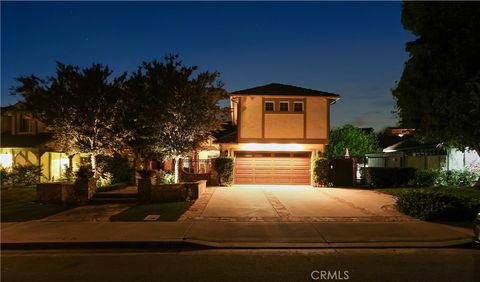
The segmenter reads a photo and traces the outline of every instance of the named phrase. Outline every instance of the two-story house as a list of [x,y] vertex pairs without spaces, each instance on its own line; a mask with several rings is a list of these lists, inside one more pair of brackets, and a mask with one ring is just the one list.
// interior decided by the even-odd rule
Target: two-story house
[[19,165],[37,165],[41,167],[43,175],[40,180],[41,182],[56,181],[64,178],[65,166],[72,166],[76,169],[80,162],[80,155],[69,156],[56,150],[52,143],[52,134],[47,131],[46,125],[36,119],[28,112],[23,109],[22,103],[18,103],[12,106],[2,107],[1,114],[0,167],[9,168]]
[[274,83],[266,85],[238,91],[230,94],[232,113],[232,122],[237,125],[236,137],[229,136],[229,140],[218,139],[222,155],[235,156],[234,184],[311,184],[311,161],[314,157],[323,155],[329,140],[330,105],[336,102],[341,97],[336,94],[293,86]]

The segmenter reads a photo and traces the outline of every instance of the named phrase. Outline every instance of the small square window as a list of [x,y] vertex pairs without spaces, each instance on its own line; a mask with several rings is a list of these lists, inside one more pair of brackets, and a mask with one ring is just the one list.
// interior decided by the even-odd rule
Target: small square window
[[294,112],[303,112],[303,102],[294,102]]
[[289,110],[289,102],[280,102],[280,111],[284,112],[288,112]]
[[274,110],[274,102],[265,102],[265,111],[268,112],[273,112]]

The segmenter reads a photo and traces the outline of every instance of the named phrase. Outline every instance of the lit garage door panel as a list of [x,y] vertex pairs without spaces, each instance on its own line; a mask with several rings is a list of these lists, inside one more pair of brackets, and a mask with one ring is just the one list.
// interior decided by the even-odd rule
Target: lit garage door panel
[[235,178],[234,180],[236,184],[297,184],[310,185],[310,152],[283,152],[279,153],[265,152],[237,152],[235,160]]

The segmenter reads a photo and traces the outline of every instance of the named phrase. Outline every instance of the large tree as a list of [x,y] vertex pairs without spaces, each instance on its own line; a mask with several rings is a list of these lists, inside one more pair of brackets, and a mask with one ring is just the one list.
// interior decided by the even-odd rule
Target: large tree
[[416,36],[415,40],[407,43],[406,49],[411,55],[406,63],[400,80],[393,91],[398,115],[403,126],[416,128],[416,135],[427,141],[438,141],[460,148],[470,147],[480,153],[480,4],[472,2],[403,2],[402,19],[402,25]]
[[373,132],[368,132],[361,129],[350,124],[347,124],[343,126],[331,129],[330,134],[330,138],[329,143],[327,146],[327,158],[342,158],[344,155],[346,149],[348,149],[351,156],[355,156],[362,155],[369,153],[374,153],[380,151],[378,144],[377,137]]
[[26,109],[32,112],[34,116],[46,124],[48,128],[53,134],[55,143],[65,152],[70,154],[77,153],[84,153],[91,155],[91,164],[93,171],[97,173],[96,159],[97,155],[110,155],[123,149],[124,140],[128,137],[128,132],[122,129],[120,121],[123,117],[122,89],[125,76],[112,77],[112,70],[107,67],[98,64],[82,69],[76,66],[57,63],[56,74],[45,79],[41,79],[34,75],[16,78],[20,85],[12,88],[12,94],[17,94],[23,96]]
[[175,160],[175,182],[179,180],[179,159],[190,154],[195,150],[198,149],[211,133],[220,129],[227,112],[218,105],[219,101],[228,97],[217,72],[199,72],[196,66],[186,66],[175,56],[168,56],[162,61],[145,62],[131,77],[129,83],[132,90],[132,95],[142,98],[137,101],[148,101],[148,105],[143,102],[141,107],[151,113],[146,113],[138,120],[145,120],[144,127],[136,131],[134,144],[149,154],[158,154]]

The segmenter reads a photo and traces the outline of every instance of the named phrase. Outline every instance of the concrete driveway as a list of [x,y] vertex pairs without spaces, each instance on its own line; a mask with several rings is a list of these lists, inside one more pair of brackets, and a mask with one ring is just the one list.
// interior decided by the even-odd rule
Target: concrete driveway
[[261,221],[266,222],[306,222],[333,221],[377,221],[381,222],[390,221],[406,221],[415,220],[396,211],[394,207],[395,201],[394,197],[370,190],[339,188],[314,188],[310,186],[278,185],[235,185],[231,187],[219,187],[209,188],[179,220],[216,221],[241,222]]

